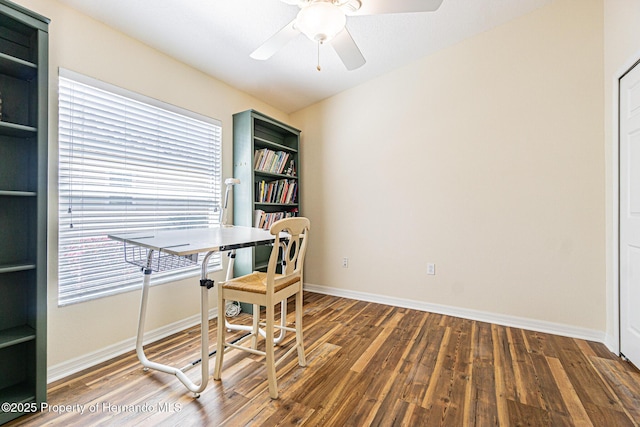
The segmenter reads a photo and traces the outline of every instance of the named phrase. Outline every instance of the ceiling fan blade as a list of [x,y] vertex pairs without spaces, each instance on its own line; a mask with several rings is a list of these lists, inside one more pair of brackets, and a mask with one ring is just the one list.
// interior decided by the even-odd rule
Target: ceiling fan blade
[[330,41],[332,46],[346,67],[349,71],[354,70],[364,65],[367,62],[346,28]]
[[426,12],[431,12],[437,10],[444,0],[397,0],[393,1],[385,0],[361,0],[362,6],[356,11],[346,13],[350,15],[369,15],[380,14],[403,13]]
[[258,60],[264,60],[268,59],[272,56],[300,33],[294,26],[295,19],[294,21],[292,21],[276,33],[249,55],[252,58]]

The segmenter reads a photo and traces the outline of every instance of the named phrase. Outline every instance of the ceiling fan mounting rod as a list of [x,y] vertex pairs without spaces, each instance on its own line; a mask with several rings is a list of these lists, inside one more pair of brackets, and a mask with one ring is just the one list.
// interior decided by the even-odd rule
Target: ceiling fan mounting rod
[[361,0],[282,0],[288,4],[296,5],[302,9],[313,3],[324,3],[322,2],[330,3],[340,8],[344,8],[345,12],[350,13],[356,12],[362,5]]
[[354,12],[358,10],[362,5],[361,1],[359,0],[331,0],[333,4],[337,5],[339,7],[343,7],[349,12]]

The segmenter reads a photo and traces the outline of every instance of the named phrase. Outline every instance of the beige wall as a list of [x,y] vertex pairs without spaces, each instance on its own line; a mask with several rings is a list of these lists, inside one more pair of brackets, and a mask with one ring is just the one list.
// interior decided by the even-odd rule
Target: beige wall
[[[231,114],[251,107],[303,128],[303,212],[313,220],[313,239],[308,259],[306,281],[312,284],[545,321],[608,332],[605,279],[605,252],[612,235],[605,219],[605,187],[607,214],[611,216],[611,182],[604,182],[611,163],[609,138],[611,125],[611,73],[640,48],[636,29],[640,8],[634,0],[605,1],[606,33],[603,29],[603,3],[599,0],[558,0],[540,10],[289,116],[72,10],[54,0],[18,0],[20,4],[51,18],[50,77],[49,366],[60,364],[134,337],[139,298],[136,292],[62,308],[57,307],[57,67],[64,67],[223,121],[224,176],[231,174]],[[148,329],[155,329],[198,313],[198,289],[191,281],[154,288]],[[426,276],[426,263],[436,263],[436,276]],[[341,268],[342,257],[350,257],[349,269]]]
[[624,71],[640,58],[640,2],[636,0],[604,0],[604,39],[605,43],[604,68],[605,72],[604,81],[604,104],[605,108],[604,117],[605,141],[604,149],[606,170],[607,253],[607,338],[611,345],[617,348],[618,344],[617,319],[618,310],[617,303],[617,221],[617,181],[618,177],[617,160],[617,94],[618,87],[617,80]]
[[[18,0],[19,4],[50,18],[50,64],[49,198],[49,260],[48,365],[52,367],[120,343],[135,336],[140,295],[134,292],[65,307],[57,306],[57,122],[57,88],[58,68],[63,67],[190,110],[221,120],[223,125],[223,169],[225,177],[230,176],[232,169],[232,114],[252,107],[285,121],[289,118],[283,113],[237,90],[162,54],[157,51],[78,13],[55,0]],[[150,298],[147,330],[153,330],[199,313],[199,287],[195,279],[153,288]],[[218,272],[212,277],[217,281],[224,276]],[[215,300],[211,291],[210,306],[215,307]]]
[[[603,135],[603,2],[598,0],[560,0],[521,18],[293,114],[292,121],[303,130],[303,209],[312,221],[312,236],[305,279],[310,284],[548,322],[604,332],[606,323],[605,292],[605,204]],[[426,275],[428,262],[436,263],[436,276]],[[350,257],[349,269],[341,268],[342,257]]]

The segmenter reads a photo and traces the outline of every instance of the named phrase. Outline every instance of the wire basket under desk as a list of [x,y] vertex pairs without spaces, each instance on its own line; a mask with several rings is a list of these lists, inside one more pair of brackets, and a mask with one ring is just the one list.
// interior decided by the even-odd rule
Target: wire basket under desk
[[126,262],[140,267],[144,269],[149,269],[156,272],[165,271],[197,265],[198,257],[198,253],[182,256],[164,253],[160,250],[154,250],[136,245],[128,245],[125,241],[124,245],[125,257]]

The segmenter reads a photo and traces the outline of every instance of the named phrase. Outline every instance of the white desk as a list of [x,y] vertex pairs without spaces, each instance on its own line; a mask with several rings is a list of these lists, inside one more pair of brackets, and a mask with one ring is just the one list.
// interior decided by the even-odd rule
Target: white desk
[[[209,372],[209,350],[208,291],[213,285],[213,281],[207,278],[209,259],[214,252],[236,251],[236,249],[272,243],[275,239],[268,230],[248,227],[233,226],[179,230],[162,230],[150,232],[110,235],[109,238],[124,242],[126,261],[142,267],[144,275],[141,304],[136,343],[136,351],[140,361],[146,369],[150,368],[175,375],[196,397],[207,387]],[[144,353],[143,346],[144,328],[151,272],[196,264],[198,253],[206,253],[201,263],[201,359],[184,367],[178,368],[150,361]],[[201,380],[199,385],[195,384],[184,373],[198,364],[201,364]],[[224,317],[224,308],[219,308],[219,319]],[[231,277],[231,271],[227,272],[227,278]],[[234,266],[230,264],[229,270]]]

